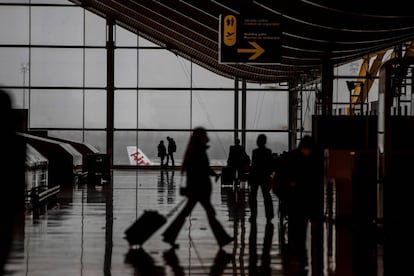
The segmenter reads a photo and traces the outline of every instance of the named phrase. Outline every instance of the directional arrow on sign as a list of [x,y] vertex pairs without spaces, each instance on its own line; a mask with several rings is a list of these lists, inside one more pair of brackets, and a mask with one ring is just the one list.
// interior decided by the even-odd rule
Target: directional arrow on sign
[[237,51],[239,53],[245,53],[254,54],[247,59],[249,60],[255,60],[261,55],[265,52],[265,50],[255,42],[247,42],[254,48],[238,48]]

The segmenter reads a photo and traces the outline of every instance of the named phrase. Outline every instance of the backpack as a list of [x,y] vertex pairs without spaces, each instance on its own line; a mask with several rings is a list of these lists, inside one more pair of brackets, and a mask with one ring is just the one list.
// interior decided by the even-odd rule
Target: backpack
[[171,140],[170,144],[171,142],[171,148],[172,152],[176,152],[177,146],[176,148],[176,144],[174,140]]

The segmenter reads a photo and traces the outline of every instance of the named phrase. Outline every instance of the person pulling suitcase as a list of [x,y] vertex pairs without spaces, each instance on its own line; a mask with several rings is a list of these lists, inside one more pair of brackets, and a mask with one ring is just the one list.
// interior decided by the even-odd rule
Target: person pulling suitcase
[[211,202],[212,185],[211,180],[211,176],[215,176],[217,181],[220,176],[210,168],[209,159],[207,153],[209,139],[206,130],[200,126],[194,129],[187,148],[182,166],[182,173],[185,173],[187,181],[185,190],[185,194],[188,200],[183,208],[167,228],[163,234],[163,241],[169,244],[174,248],[177,248],[176,240],[179,233],[185,222],[186,217],[188,217],[197,203],[200,203],[207,213],[208,221],[218,244],[220,248],[232,242],[234,238],[227,233],[221,223],[217,220],[215,210]]

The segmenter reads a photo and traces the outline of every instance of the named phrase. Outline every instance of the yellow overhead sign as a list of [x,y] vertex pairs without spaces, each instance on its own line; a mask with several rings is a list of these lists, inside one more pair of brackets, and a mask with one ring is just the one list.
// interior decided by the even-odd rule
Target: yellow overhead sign
[[235,16],[233,15],[228,15],[224,17],[224,26],[223,37],[223,41],[225,45],[230,47],[235,45],[237,40],[237,20]]

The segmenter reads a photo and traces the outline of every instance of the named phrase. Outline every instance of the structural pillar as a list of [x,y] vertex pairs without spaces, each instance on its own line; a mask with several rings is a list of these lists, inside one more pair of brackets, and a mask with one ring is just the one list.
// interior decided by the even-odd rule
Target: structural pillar
[[234,140],[236,140],[238,138],[239,134],[239,81],[238,77],[235,78],[234,97]]
[[108,17],[107,22],[107,40],[106,44],[107,58],[107,87],[106,91],[107,99],[107,103],[106,110],[107,108],[106,127],[106,151],[109,156],[111,166],[113,166],[114,139],[114,92],[115,88],[114,79],[114,53],[115,49],[114,32],[114,21]]
[[323,65],[322,66],[321,79],[322,87],[321,98],[322,96],[321,109],[322,107],[321,114],[324,115],[332,115],[333,90],[334,69],[333,64],[329,61],[324,61]]
[[242,123],[241,129],[242,133],[241,138],[241,142],[243,147],[246,148],[246,122],[247,104],[247,95],[246,80],[243,79],[242,82],[242,115],[242,120],[241,125]]
[[292,150],[296,148],[297,140],[297,107],[298,93],[296,88],[291,86],[293,84],[289,84],[288,105],[288,118],[289,130],[288,135],[289,135],[288,139],[288,144],[289,150]]

